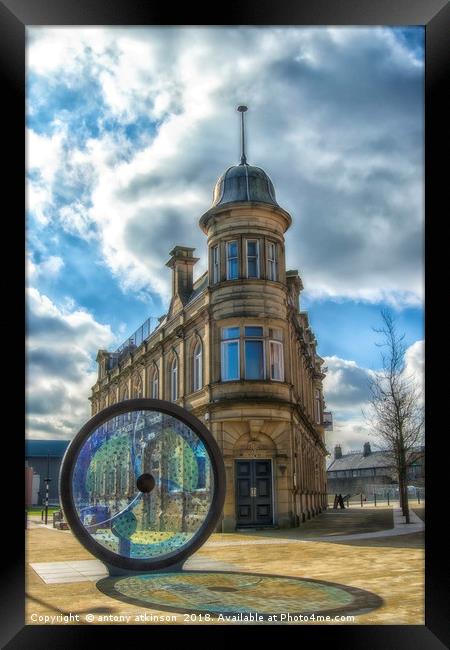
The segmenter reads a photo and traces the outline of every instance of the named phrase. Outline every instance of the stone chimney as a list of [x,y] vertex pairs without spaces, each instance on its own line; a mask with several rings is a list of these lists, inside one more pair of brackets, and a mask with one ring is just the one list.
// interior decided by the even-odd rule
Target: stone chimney
[[98,365],[98,381],[102,379],[105,376],[109,366],[109,362],[110,354],[107,350],[99,349],[97,354],[96,361]]
[[334,449],[334,458],[335,460],[341,458],[342,458],[342,450],[340,445],[336,445]]
[[184,305],[193,290],[193,267],[200,258],[193,257],[193,251],[196,249],[182,246],[175,246],[170,253],[171,257],[166,264],[172,271],[172,298],[178,297]]
[[369,442],[365,442],[363,448],[363,456],[365,457],[371,454],[371,447]]

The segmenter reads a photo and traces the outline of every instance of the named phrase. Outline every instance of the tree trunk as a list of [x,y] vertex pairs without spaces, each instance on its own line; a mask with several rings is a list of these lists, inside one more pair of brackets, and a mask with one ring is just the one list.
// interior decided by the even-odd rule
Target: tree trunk
[[402,512],[406,519],[406,523],[409,523],[409,514],[408,501],[407,486],[408,482],[406,458],[403,435],[403,426],[399,426],[399,440],[400,444],[399,453],[399,468],[402,481],[403,492],[402,497]]
[[399,480],[399,494],[401,497],[400,507],[402,508],[402,513],[405,518],[405,523],[410,524],[409,504],[408,499],[407,480],[406,471],[402,471]]
[[402,485],[401,489],[402,497],[402,501],[401,505],[402,511],[403,516],[406,516],[406,487],[405,480],[402,476]]
[[410,519],[409,504],[408,495],[407,482],[405,479],[404,499],[404,507],[405,523],[408,524],[410,523]]
[[400,471],[399,474],[399,478],[398,476],[399,482],[399,506],[402,510],[403,513],[403,504],[404,500],[403,485],[403,481]]

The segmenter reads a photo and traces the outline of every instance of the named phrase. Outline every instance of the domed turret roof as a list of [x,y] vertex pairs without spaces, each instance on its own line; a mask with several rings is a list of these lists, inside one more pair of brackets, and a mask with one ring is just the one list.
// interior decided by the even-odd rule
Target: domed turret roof
[[277,206],[274,187],[271,180],[264,170],[259,167],[249,165],[245,162],[241,162],[241,164],[229,167],[222,176],[220,176],[215,185],[213,195],[213,202],[211,207],[233,202],[258,202],[265,203]]

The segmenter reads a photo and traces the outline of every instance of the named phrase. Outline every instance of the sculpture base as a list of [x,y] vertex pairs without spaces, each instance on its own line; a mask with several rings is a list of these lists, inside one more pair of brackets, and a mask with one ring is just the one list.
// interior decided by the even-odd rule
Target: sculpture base
[[139,571],[121,568],[102,561],[108,572],[109,576],[127,576],[149,574],[180,572],[183,570],[184,561],[164,568],[152,570],[139,570]]

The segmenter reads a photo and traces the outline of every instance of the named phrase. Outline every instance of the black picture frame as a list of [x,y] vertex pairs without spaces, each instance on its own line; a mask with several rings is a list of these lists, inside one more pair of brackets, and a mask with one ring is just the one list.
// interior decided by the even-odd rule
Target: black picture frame
[[[441,235],[447,218],[440,219],[448,198],[448,163],[441,164],[448,159],[447,122],[450,5],[447,0],[319,0],[308,2],[257,0],[204,6],[187,3],[177,6],[140,0],[3,0],[0,4],[0,57],[3,80],[4,137],[8,135],[13,143],[2,151],[8,163],[3,198],[9,209],[4,211],[4,250],[16,252],[8,260],[3,256],[3,304],[7,306],[8,317],[4,319],[4,367],[8,368],[8,410],[12,423],[4,435],[4,463],[17,479],[17,489],[3,489],[7,506],[7,551],[3,556],[2,579],[1,636],[2,648],[77,648],[88,639],[104,639],[111,628],[94,626],[24,626],[24,539],[22,526],[24,438],[18,433],[17,412],[12,406],[22,393],[22,366],[17,334],[25,324],[21,288],[24,272],[22,255],[24,239],[23,196],[25,68],[25,27],[33,25],[410,25],[424,25],[426,30],[425,127],[425,176],[426,344],[426,427],[433,437],[426,453],[427,471],[426,485],[427,497],[425,626],[304,626],[294,634],[301,645],[328,641],[333,647],[407,650],[441,648],[450,646],[448,607],[448,553],[438,547],[446,542],[446,503],[444,490],[448,456],[442,412],[448,399],[444,390],[448,382],[434,379],[443,364],[447,326],[441,310],[443,297],[438,285],[448,254],[447,238]],[[192,626],[203,644],[219,632],[223,640],[237,629],[233,626],[216,628]],[[115,644],[129,646],[130,636],[142,629],[113,626]],[[165,643],[171,643],[177,630],[170,625],[163,629]],[[186,636],[193,628],[184,626],[181,632]],[[254,635],[255,631],[251,625],[246,631]],[[238,628],[240,638],[245,630]]]
[[[120,402],[107,407],[96,414],[84,425],[70,443],[63,458],[60,472],[59,491],[64,514],[71,530],[84,547],[91,553],[107,565],[129,571],[149,572],[178,565],[184,561],[204,544],[216,527],[224,506],[226,486],[225,468],[221,452],[213,436],[202,422],[191,413],[176,404],[164,400],[147,398],[137,398]],[[93,539],[79,519],[73,497],[73,472],[79,452],[92,433],[104,423],[115,417],[136,411],[148,411],[170,416],[188,426],[204,444],[210,460],[213,473],[213,494],[210,508],[205,519],[190,541],[177,550],[154,559],[143,560],[130,558],[113,553]]]

